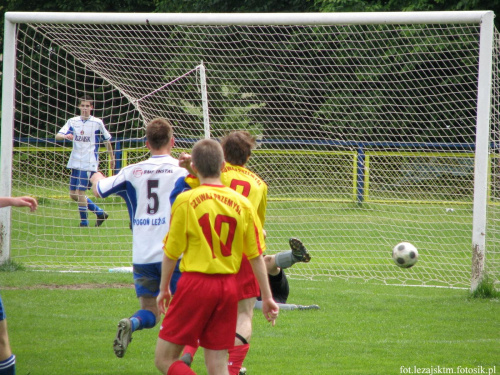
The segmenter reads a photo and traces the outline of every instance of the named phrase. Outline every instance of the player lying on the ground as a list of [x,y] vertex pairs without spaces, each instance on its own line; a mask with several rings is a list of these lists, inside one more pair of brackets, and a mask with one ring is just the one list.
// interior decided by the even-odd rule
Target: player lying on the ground
[[290,238],[289,243],[291,250],[278,253],[274,255],[265,255],[264,259],[265,261],[272,293],[273,293],[273,298],[276,302],[285,304],[287,301],[289,293],[289,285],[287,277],[284,270],[299,262],[309,262],[311,258],[307,250],[301,241],[296,238]]

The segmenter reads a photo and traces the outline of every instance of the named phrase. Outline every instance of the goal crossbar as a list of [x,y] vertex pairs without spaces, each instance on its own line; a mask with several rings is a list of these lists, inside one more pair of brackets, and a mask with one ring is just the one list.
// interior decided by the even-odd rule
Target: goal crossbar
[[142,24],[161,25],[306,25],[335,24],[339,25],[386,24],[431,24],[464,23],[479,24],[485,16],[493,16],[493,11],[444,11],[442,12],[375,12],[365,13],[357,12],[335,13],[220,13],[211,14],[193,13],[92,13],[57,12],[38,13],[26,12],[6,12],[5,19],[12,23],[26,23],[39,22],[43,23],[108,24],[117,24],[138,25]]
[[[100,109],[116,130],[117,144],[137,145],[144,121],[159,115],[175,119],[175,127],[186,141],[181,147],[189,148],[192,139],[222,136],[228,129],[243,128],[255,134],[260,142],[251,166],[269,182],[270,202],[297,202],[269,206],[270,247],[294,234],[316,243],[318,264],[325,264],[326,270],[318,270],[314,264],[303,266],[297,275],[391,280],[402,277],[404,283],[464,285],[464,261],[474,290],[485,275],[485,258],[494,263],[489,267],[498,281],[500,235],[495,226],[496,207],[500,198],[500,171],[496,164],[500,135],[498,58],[499,40],[491,11],[447,12],[295,13],[231,13],[213,14],[191,13],[57,13],[5,12],[0,195],[23,192],[24,176],[31,176],[30,164],[47,167],[52,159],[62,164],[61,152],[50,152],[50,148],[69,147],[51,140],[54,130],[72,112],[77,90],[97,91],[102,98]],[[422,261],[404,275],[388,269],[382,250],[404,240],[417,242]],[[354,213],[334,205],[329,208],[299,202],[345,202],[354,192],[358,204],[370,207],[377,218],[367,229],[362,215],[354,225],[337,223],[338,218]],[[11,218],[11,210],[1,210],[0,219],[4,229],[0,262],[9,252],[12,223],[23,220]],[[438,230],[430,241],[423,223],[433,216],[438,224],[451,221],[443,240]],[[474,152],[474,167],[463,161],[463,150],[450,150],[450,145],[473,144],[468,152]],[[31,143],[40,133],[47,144],[45,157],[30,151]],[[471,210],[453,219],[449,215],[460,210],[440,210],[445,203],[470,205]],[[447,276],[435,276],[443,262],[461,275],[450,281]],[[200,63],[199,75],[186,82],[177,78]],[[136,152],[128,150],[124,166],[145,155],[138,144]],[[396,213],[402,202],[420,202],[431,214],[413,204],[405,213]],[[367,245],[377,255],[375,260],[364,260],[362,253]],[[351,248],[354,258],[332,256],[333,252]],[[356,230],[379,233],[368,241]],[[34,181],[33,188],[45,195],[46,185]],[[57,185],[47,196],[58,196],[62,185]],[[456,246],[455,232],[465,233]],[[167,81],[173,85],[172,90],[163,90]],[[58,94],[67,80],[67,92]],[[14,190],[11,177],[15,174],[17,179]],[[369,190],[371,200],[362,202]]]

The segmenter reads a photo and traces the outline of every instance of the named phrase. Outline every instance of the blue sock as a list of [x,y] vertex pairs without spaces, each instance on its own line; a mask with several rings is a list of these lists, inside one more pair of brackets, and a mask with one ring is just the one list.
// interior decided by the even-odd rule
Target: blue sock
[[0,361],[0,375],[15,375],[15,356],[13,353],[10,357],[3,361]]
[[87,224],[88,226],[88,220],[87,207],[85,206],[78,206],[79,210],[80,217],[82,225],[83,224]]
[[130,318],[132,323],[132,330],[133,332],[137,330],[147,329],[155,327],[156,323],[156,317],[152,311],[146,310],[139,310]]
[[102,209],[95,204],[92,200],[87,197],[87,208],[92,212],[96,214],[100,214],[104,211]]

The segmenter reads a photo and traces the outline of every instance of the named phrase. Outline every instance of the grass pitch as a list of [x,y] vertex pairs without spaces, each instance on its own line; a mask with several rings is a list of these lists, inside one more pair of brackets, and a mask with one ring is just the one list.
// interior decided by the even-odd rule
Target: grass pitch
[[[419,373],[500,373],[500,301],[496,299],[470,299],[466,290],[460,289],[388,286],[371,283],[346,282],[338,279],[324,280],[304,280],[292,279],[289,303],[320,305],[320,310],[294,311],[282,311],[275,327],[271,327],[256,309],[254,319],[254,332],[249,353],[244,363],[249,375],[279,374],[350,375],[381,375]],[[22,375],[111,374],[115,375],[158,374],[154,364],[154,352],[159,326],[153,329],[136,332],[124,358],[120,359],[114,356],[112,345],[118,321],[139,309],[130,274],[96,273],[63,273],[24,271],[0,272],[1,293],[6,310],[11,345],[17,357],[17,373]],[[199,374],[206,374],[201,350],[195,358],[193,369]]]

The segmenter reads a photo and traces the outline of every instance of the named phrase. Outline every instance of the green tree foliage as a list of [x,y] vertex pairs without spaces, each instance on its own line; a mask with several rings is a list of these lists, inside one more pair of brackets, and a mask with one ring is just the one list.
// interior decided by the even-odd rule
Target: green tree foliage
[[[211,119],[222,124],[228,118],[235,124],[280,124],[296,136],[317,136],[336,127],[339,136],[375,141],[398,140],[379,126],[387,121],[390,113],[408,113],[410,106],[399,98],[414,96],[420,106],[428,109],[424,115],[409,113],[406,121],[414,123],[414,141],[440,141],[447,129],[429,129],[433,114],[454,113],[453,108],[436,108],[428,99],[431,95],[404,82],[412,82],[412,76],[405,77],[405,71],[393,72],[394,62],[414,72],[421,72],[422,76],[415,78],[426,87],[443,87],[440,95],[447,97],[463,91],[474,91],[470,83],[461,81],[460,70],[472,56],[446,50],[433,52],[434,65],[417,60],[409,62],[404,60],[410,55],[419,57],[419,51],[405,49],[407,39],[417,38],[426,40],[428,45],[438,44],[422,30],[402,29],[395,45],[389,48],[358,48],[358,41],[347,32],[332,33],[329,40],[324,40],[326,54],[320,49],[306,48],[316,42],[314,32],[305,35],[298,32],[301,27],[290,27],[279,30],[270,25],[264,33],[269,40],[254,40],[255,36],[244,27],[233,26],[232,32],[242,36],[240,40],[232,40],[227,29],[205,36],[203,40],[192,41],[183,37],[183,32],[173,27],[169,36],[183,56],[192,56],[194,66],[201,60],[214,64],[219,61],[226,75],[220,87],[212,87],[211,98],[221,105],[211,108]],[[251,0],[244,2],[233,0],[120,0],[55,0],[44,2],[29,0],[8,0],[7,6],[0,11],[130,12],[329,12],[420,11],[489,9],[500,12],[500,0],[388,0]],[[72,108],[62,108],[68,97],[75,97],[78,93],[71,92],[72,82],[82,80],[60,71],[57,77],[40,89],[27,82],[20,94],[19,102],[35,111],[50,112],[45,108],[30,103],[31,91],[44,94],[46,89],[56,91],[57,102],[49,105],[59,111],[72,113]],[[342,69],[343,79],[354,83],[351,91],[356,97],[347,98],[341,82],[333,79],[320,89],[310,77],[329,74],[331,68]],[[235,51],[251,51],[255,44],[264,49],[268,45],[281,51],[276,61],[264,56],[245,55]],[[55,57],[41,51],[50,49],[50,43],[38,36],[40,51],[26,50],[25,54],[40,55],[40,59],[55,59]],[[377,70],[363,71],[363,60],[372,58],[384,62]],[[439,81],[433,73],[445,68],[456,70],[447,81]],[[287,99],[299,92],[304,99],[298,109]],[[337,125],[346,119],[364,126],[342,129]],[[297,119],[305,116],[311,119],[310,125],[297,127]],[[438,62],[448,60],[450,54],[457,67],[440,66]],[[266,81],[267,77],[277,77],[284,83],[278,87]],[[139,45],[144,49],[160,47],[149,45],[149,39],[146,35]],[[264,134],[274,136],[279,129],[261,129]],[[475,118],[475,113],[461,113],[459,118]],[[31,134],[43,138],[54,132],[50,128],[48,133]],[[346,102],[351,101],[351,111],[344,114]],[[472,123],[469,137],[461,141],[470,141],[474,136]],[[163,61],[175,70],[176,61]],[[311,63],[307,68],[299,64],[302,59]],[[239,65],[248,67],[245,72],[238,71]],[[193,112],[187,115],[198,118],[201,114]],[[226,52],[216,46],[224,42]],[[29,117],[38,118],[38,113],[30,113]],[[357,97],[362,98],[359,102],[361,107],[357,108]],[[394,122],[391,127],[405,126]],[[381,28],[380,33],[391,33]],[[260,76],[260,72],[266,72],[265,77]],[[55,122],[50,118],[47,123]],[[1,19],[3,31],[3,13]]]
[[156,0],[156,12],[217,12],[222,13],[245,12],[309,12],[316,11],[316,7],[312,0],[248,0],[243,2],[240,0],[183,0],[179,1],[165,0]]
[[399,0],[387,0],[389,1],[380,0],[314,0],[314,7],[321,12],[361,12],[384,11],[446,11],[483,10],[493,10],[497,15],[500,11],[500,0]]
[[8,11],[41,12],[151,12],[155,11],[155,3],[151,0],[121,0],[117,1],[113,0],[50,0],[46,1],[28,0],[7,0],[5,5],[0,5],[0,43],[3,47],[4,14]]

